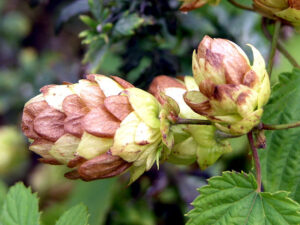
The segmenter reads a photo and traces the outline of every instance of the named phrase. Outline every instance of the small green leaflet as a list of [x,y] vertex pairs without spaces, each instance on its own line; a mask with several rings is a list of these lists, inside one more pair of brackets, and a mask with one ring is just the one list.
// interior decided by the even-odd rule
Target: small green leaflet
[[18,183],[10,188],[4,202],[0,217],[0,225],[36,225],[40,224],[40,214],[38,210],[38,199],[36,195],[32,193],[30,188],[26,188],[23,183]]
[[123,17],[117,22],[114,28],[113,35],[119,37],[126,36],[130,36],[134,34],[134,30],[141,26],[143,24],[144,20],[144,19],[138,16],[138,14],[134,13],[132,14],[130,14]]
[[82,204],[80,204],[73,207],[64,213],[59,219],[56,224],[57,225],[88,225],[88,214],[87,207]]
[[187,223],[189,225],[263,225],[295,225],[300,224],[300,205],[288,197],[288,192],[280,191],[273,193],[264,192],[260,193],[256,192],[257,185],[254,177],[252,174],[248,175],[244,173],[230,172],[225,172],[220,176],[213,177],[208,180],[208,185],[199,189],[200,195],[196,198],[192,204],[195,208],[186,215],[190,218]]
[[[290,197],[299,202],[300,202],[300,128],[292,128],[294,129],[269,131],[266,132],[267,142],[267,148],[259,150],[259,154],[262,170],[262,178],[264,189],[267,191],[272,192],[280,190],[284,190],[290,192]],[[272,95],[264,110],[263,122],[267,124],[282,124],[294,122],[300,120],[300,70],[295,70],[291,73],[284,73],[279,76],[279,84],[274,87],[272,91]]]

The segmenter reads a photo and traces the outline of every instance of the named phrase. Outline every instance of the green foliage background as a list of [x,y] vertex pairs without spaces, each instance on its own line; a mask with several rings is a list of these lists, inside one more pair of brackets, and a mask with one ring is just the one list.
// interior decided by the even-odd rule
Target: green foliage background
[[[39,209],[41,214],[37,213],[37,200],[30,195],[30,190],[22,189],[25,198],[33,198],[36,215],[44,225],[64,224],[75,215],[84,215],[90,225],[111,224],[145,225],[160,224],[184,224],[187,220],[185,213],[192,208],[190,204],[199,194],[195,189],[207,184],[205,179],[218,175],[224,170],[251,171],[251,158],[248,153],[248,146],[245,137],[232,140],[233,152],[223,157],[214,165],[204,171],[200,171],[196,166],[186,167],[177,167],[166,164],[161,166],[159,172],[155,167],[127,188],[128,176],[92,182],[70,181],[63,178],[64,168],[41,165],[37,162],[37,156],[28,152],[26,140],[21,134],[19,126],[24,103],[37,94],[40,87],[49,83],[75,82],[86,74],[97,73],[119,75],[139,87],[146,89],[155,76],[165,74],[170,76],[183,75],[191,75],[191,54],[204,35],[229,39],[237,43],[249,54],[249,49],[244,45],[250,43],[257,47],[267,59],[269,45],[261,31],[261,16],[234,8],[226,0],[216,7],[206,6],[187,14],[179,13],[178,8],[180,3],[176,0],[89,0],[45,1],[47,0],[10,1],[0,0],[0,137],[1,129],[8,126],[17,129],[12,138],[19,141],[14,143],[3,141],[5,145],[0,149],[1,159],[13,150],[15,158],[7,163],[13,162],[13,169],[9,168],[0,173],[0,207],[4,213],[8,207],[6,189],[18,181],[22,181],[39,195]],[[260,155],[263,165],[263,184],[266,192],[273,192],[283,190],[290,192],[290,197],[299,202],[299,162],[298,145],[299,129],[288,131],[268,132],[267,150],[260,150]],[[292,66],[281,56],[277,54],[272,82],[274,93],[266,110],[264,121],[270,123],[285,123],[300,120],[299,103],[299,71],[292,72]],[[288,27],[284,27],[280,36],[290,53],[300,59],[300,38]],[[21,184],[17,184],[11,192],[21,189]],[[83,219],[81,224],[87,224]],[[246,0],[242,3],[250,4]]]

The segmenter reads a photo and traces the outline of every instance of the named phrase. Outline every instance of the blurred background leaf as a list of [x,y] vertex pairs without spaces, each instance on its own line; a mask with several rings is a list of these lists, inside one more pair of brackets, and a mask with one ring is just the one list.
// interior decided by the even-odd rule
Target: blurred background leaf
[[89,221],[91,225],[96,224],[103,224],[105,221],[107,213],[111,206],[113,199],[113,195],[115,194],[115,190],[117,183],[116,178],[100,180],[88,183],[81,181],[76,182],[75,187],[71,193],[71,196],[68,202],[68,205],[74,205],[80,203],[84,203],[88,208],[90,215]]
[[[163,74],[172,76],[183,75],[191,75],[191,55],[204,35],[229,39],[240,45],[251,56],[246,43],[254,44],[263,54],[266,59],[270,44],[261,32],[261,17],[257,14],[236,9],[225,0],[217,7],[206,6],[186,14],[179,12],[180,1],[174,0],[157,1],[153,0],[68,0],[64,1],[54,0],[0,1],[0,161],[0,177],[4,184],[0,186],[0,206],[2,193],[19,179],[39,193],[43,225],[54,225],[57,220],[68,208],[83,202],[88,208],[90,214],[89,221],[90,225],[109,224],[159,225],[170,224],[184,224],[186,220],[184,215],[191,207],[190,203],[198,194],[196,189],[206,184],[206,179],[212,176],[220,175],[223,170],[249,171],[251,167],[251,158],[248,153],[248,145],[245,137],[231,140],[233,152],[224,156],[214,165],[203,172],[195,165],[181,167],[167,164],[161,165],[159,171],[154,167],[131,186],[127,187],[128,178],[126,174],[120,178],[86,183],[67,180],[63,176],[67,169],[61,166],[53,167],[38,163],[37,156],[27,151],[28,146],[20,131],[22,109],[26,101],[37,94],[43,85],[65,81],[74,82],[90,73],[97,73],[118,75],[146,90],[155,76]],[[281,38],[293,56],[300,58],[299,38],[289,26],[282,29]],[[282,55],[277,54],[273,76],[275,84],[280,72],[293,70]],[[250,1],[244,0],[245,5]]]

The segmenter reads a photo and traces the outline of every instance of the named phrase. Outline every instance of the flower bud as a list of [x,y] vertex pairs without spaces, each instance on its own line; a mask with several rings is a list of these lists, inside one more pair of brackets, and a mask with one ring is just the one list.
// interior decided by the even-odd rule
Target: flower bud
[[254,9],[261,13],[263,16],[268,17],[274,19],[278,19],[278,18],[282,19],[287,23],[294,25],[295,27],[300,26],[300,4],[299,0],[253,0],[253,5]]
[[259,123],[263,112],[262,108],[268,101],[270,94],[270,84],[268,75],[265,68],[265,63],[263,58],[257,49],[250,45],[253,53],[254,63],[250,65],[249,60],[243,51],[236,44],[224,39],[215,39],[205,36],[199,45],[197,54],[194,50],[193,57],[193,74],[200,91],[190,91],[186,93],[184,97],[186,103],[196,112],[206,117],[213,122],[218,129],[224,132],[234,135],[241,135],[248,132]]
[[193,10],[201,7],[207,3],[211,4],[212,5],[218,5],[220,2],[220,0],[182,0],[183,2],[183,3],[180,8],[180,10],[184,12]]
[[[197,161],[201,169],[205,169],[216,161],[224,153],[231,151],[231,148],[229,144],[226,140],[217,140],[215,135],[216,127],[209,125],[177,125],[171,126],[170,124],[175,123],[169,118],[170,123],[161,130],[163,136],[171,136],[168,138],[173,140],[172,146],[167,144],[163,137],[163,141],[170,149],[170,153],[166,157],[169,162],[177,164],[190,164]],[[184,101],[183,96],[188,91],[199,91],[198,87],[193,77],[188,76],[182,77],[183,82],[181,80],[165,76],[158,76],[152,82],[149,89],[150,93],[157,97],[163,106],[162,107],[166,113],[171,111],[171,112],[176,113],[176,117],[188,119],[205,119],[205,117],[195,113],[191,109]],[[162,113],[160,116],[162,126],[165,122],[162,119]],[[168,116],[164,115],[163,119],[168,118]],[[169,98],[161,98],[161,96],[166,96]],[[168,108],[174,109],[169,111]]]
[[161,142],[160,131],[160,123],[158,116],[160,104],[154,97],[146,92],[136,88],[131,84],[120,78],[112,76],[111,78],[101,75],[93,74],[75,84],[59,85],[48,85],[41,89],[42,94],[35,97],[25,104],[22,120],[23,133],[33,141],[29,149],[42,156],[41,162],[53,164],[64,164],[75,169],[65,175],[71,179],[81,178],[86,181],[114,176],[122,173],[130,167],[143,167],[144,171],[150,169],[156,158],[156,153],[158,146]]

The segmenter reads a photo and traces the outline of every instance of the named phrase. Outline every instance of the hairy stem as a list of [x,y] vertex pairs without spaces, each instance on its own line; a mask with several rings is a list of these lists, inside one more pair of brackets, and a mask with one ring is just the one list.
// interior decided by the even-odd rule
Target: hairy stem
[[262,124],[262,129],[267,130],[280,130],[284,129],[295,128],[300,126],[300,121],[298,121],[293,123],[287,124],[282,124],[274,125]]
[[257,186],[257,192],[261,192],[261,170],[260,163],[258,155],[257,148],[255,146],[253,138],[253,134],[251,130],[247,135],[248,137],[249,143],[251,148],[254,161],[255,165],[256,174]]
[[207,120],[192,119],[188,119],[180,118],[178,117],[175,124],[190,124],[205,125],[210,125],[212,124],[211,121]]
[[234,0],[228,0],[228,2],[229,2],[233,5],[239,8],[250,11],[254,11],[252,7],[250,7],[243,5],[239,3]]
[[[277,43],[277,48],[286,58],[293,66],[300,69],[300,66],[293,56],[286,50],[282,43],[278,40]],[[262,24],[262,29],[265,36],[265,37],[271,41],[272,41],[272,36],[267,28],[267,18],[263,17]]]
[[270,77],[271,77],[274,60],[274,57],[276,52],[278,39],[281,25],[281,21],[277,20],[275,23],[274,31],[271,46],[269,56],[269,60],[267,68],[267,71]]

